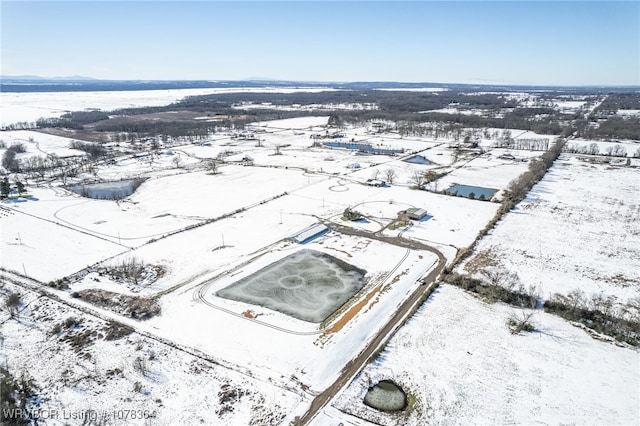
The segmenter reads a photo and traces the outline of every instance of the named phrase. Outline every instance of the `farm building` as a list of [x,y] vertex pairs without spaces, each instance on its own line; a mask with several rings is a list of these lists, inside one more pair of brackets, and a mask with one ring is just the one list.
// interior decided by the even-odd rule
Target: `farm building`
[[407,216],[411,219],[416,220],[420,220],[424,218],[428,214],[426,210],[425,209],[417,208],[410,208],[405,211],[405,212]]
[[312,240],[328,232],[329,230],[325,225],[318,223],[304,229],[291,237],[290,238],[291,240],[300,244],[303,244]]
[[366,183],[368,186],[379,187],[384,187],[386,184],[386,182],[381,180],[373,179],[367,179]]

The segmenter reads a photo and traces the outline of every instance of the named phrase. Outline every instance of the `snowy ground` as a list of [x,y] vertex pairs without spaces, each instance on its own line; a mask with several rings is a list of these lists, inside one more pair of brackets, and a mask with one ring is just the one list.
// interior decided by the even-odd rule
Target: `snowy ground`
[[19,122],[34,122],[40,118],[47,118],[58,117],[70,111],[80,111],[88,109],[98,109],[106,111],[123,108],[146,106],[160,106],[167,105],[189,96],[204,95],[218,93],[253,92],[289,93],[298,92],[318,92],[334,89],[322,88],[220,88],[123,91],[73,92],[52,92],[40,93],[30,92],[20,93],[4,92],[0,93],[0,127]]
[[[0,236],[2,243],[2,267],[16,271],[46,282],[61,278],[102,260],[125,251],[126,247],[121,246],[114,242],[99,238],[87,233],[23,213],[21,207],[10,210],[3,206],[10,206],[10,203],[3,203],[0,208]],[[29,200],[17,205],[36,204],[40,201]]]
[[615,295],[623,301],[640,296],[640,223],[637,219],[640,212],[640,189],[637,169],[628,167],[613,167],[581,161],[575,156],[564,154],[512,213],[498,223],[494,230],[477,245],[474,256],[466,263],[465,270],[474,273],[485,267],[501,267],[519,274],[526,288],[534,284],[545,298],[556,292],[563,294],[579,289],[589,295],[602,292],[606,295]]
[[597,154],[603,155],[607,154],[607,150],[615,148],[616,146],[620,146],[626,151],[626,157],[637,157],[640,152],[640,142],[628,140],[618,141],[588,140],[580,138],[575,139],[571,139],[568,143],[569,146],[577,147],[583,149],[593,144],[597,146],[598,150]]
[[[330,232],[306,244],[293,244],[288,238],[323,219],[389,237],[400,236],[436,246],[450,260],[476,237],[500,205],[413,189],[412,175],[432,169],[448,174],[437,182],[441,191],[453,182],[502,189],[527,168],[527,162],[497,159],[508,150],[493,149],[494,140],[483,138],[481,146],[490,152],[478,157],[465,152],[456,160],[452,140],[373,134],[367,127],[347,128],[341,140],[405,150],[402,155],[356,155],[353,151],[312,146],[311,134],[326,134],[327,115],[252,124],[255,139],[243,140],[230,134],[215,134],[202,145],[181,145],[144,158],[124,157],[77,178],[113,180],[138,176],[148,178],[133,195],[119,202],[81,198],[54,183],[28,189],[33,198],[0,203],[1,266],[47,282],[91,266],[108,267],[134,257],[163,270],[155,281],[133,286],[93,271],[57,294],[80,307],[87,303],[71,297],[71,292],[92,289],[159,297],[163,313],[143,323],[94,306],[102,315],[134,326],[139,332],[111,342],[97,335],[76,353],[66,337],[107,327],[104,322],[30,292],[24,294],[27,306],[18,321],[0,317],[6,350],[0,353],[0,361],[34,373],[38,384],[48,390],[44,404],[59,409],[103,408],[125,403],[157,411],[159,424],[271,424],[304,412],[313,394],[326,388],[436,263],[433,253],[400,247],[373,239]],[[443,286],[391,343],[381,359],[368,367],[335,406],[384,424],[389,422],[359,403],[370,381],[392,374],[419,399],[408,423],[528,423],[533,416],[546,423],[614,419],[614,423],[634,423],[638,400],[629,389],[638,388],[638,375],[629,374],[638,353],[599,342],[555,317],[538,313],[538,333],[511,337],[504,323],[511,309],[500,305],[487,306],[455,289]],[[543,286],[543,292],[570,291],[575,286],[628,298],[638,294],[638,212],[637,169],[586,164],[566,155],[517,208],[477,248],[492,255],[508,269],[517,270],[524,282]],[[267,308],[217,297],[215,292],[300,249],[318,250],[367,271],[365,287],[324,323],[305,322]],[[56,116],[67,110],[165,104],[192,93],[185,91],[152,92],[78,93],[58,100],[51,94],[13,94],[12,104],[25,122],[36,112]],[[28,155],[72,155],[67,139],[27,131],[4,132],[5,143],[24,142]],[[427,218],[381,231],[410,206],[428,210]],[[317,424],[362,423],[332,407],[316,418]],[[49,329],[71,315],[83,316],[82,326],[52,336]],[[167,340],[199,352],[229,368],[218,367],[164,344]],[[345,222],[340,219],[347,206],[366,215],[365,222]],[[229,164],[220,164],[214,175],[201,160],[217,158],[222,152]],[[236,390],[232,412],[223,401],[225,382]],[[402,161],[418,152],[436,164],[422,165]],[[150,374],[137,372],[132,363],[144,355]],[[529,160],[542,152],[512,151],[518,160]],[[365,184],[373,176],[389,182],[382,188]],[[572,355],[584,351],[588,375]],[[513,137],[544,137],[512,129]],[[597,397],[597,392],[610,394],[614,402]],[[230,163],[244,161],[253,158],[253,166]],[[42,352],[53,361],[42,363]],[[393,170],[393,182],[384,175]],[[221,89],[202,89],[211,94]]]
[[[33,131],[5,131],[0,134],[0,138],[5,144],[7,148],[15,144],[22,144],[27,152],[18,154],[16,158],[21,160],[26,157],[35,156],[45,157],[52,154],[62,158],[72,156],[82,156],[87,155],[82,151],[70,149],[69,146],[73,139],[66,138]],[[0,155],[4,155],[4,149],[0,149]]]
[[[0,329],[1,341],[0,362],[18,375],[23,373],[36,381],[40,403],[37,409],[43,417],[50,417],[46,424],[83,424],[81,419],[71,417],[90,410],[107,422],[98,424],[131,425],[154,424],[160,425],[195,424],[225,425],[232,424],[257,425],[277,425],[288,415],[291,406],[300,403],[300,396],[270,384],[217,365],[163,343],[134,332],[120,337],[110,336],[109,323],[62,304],[9,284],[0,286],[0,298],[3,303],[9,291],[20,291],[24,305],[16,318],[10,320],[5,310],[0,313]],[[81,322],[68,328],[64,324],[71,317]]]
[[[368,365],[343,394],[338,396],[334,405],[346,412],[382,425],[467,424],[602,424],[632,425],[640,422],[640,377],[637,372],[640,358],[638,351],[595,340],[582,330],[555,316],[539,312],[533,316],[537,331],[513,336],[506,326],[507,319],[515,312],[513,308],[500,304],[488,305],[457,288],[442,285],[407,325],[401,329],[376,361]],[[410,414],[385,415],[364,405],[361,400],[369,387],[384,379],[391,379],[400,385],[417,400]],[[345,423],[350,424],[350,417],[344,416]]]

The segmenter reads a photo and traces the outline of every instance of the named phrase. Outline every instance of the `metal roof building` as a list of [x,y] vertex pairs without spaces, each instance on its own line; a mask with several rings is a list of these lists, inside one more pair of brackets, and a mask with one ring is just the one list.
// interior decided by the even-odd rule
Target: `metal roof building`
[[304,229],[298,233],[289,238],[292,240],[300,244],[308,242],[328,232],[329,228],[322,224],[318,223]]
[[421,220],[423,218],[428,214],[426,210],[425,209],[417,208],[410,208],[406,210],[406,212],[407,216],[411,219],[417,220]]

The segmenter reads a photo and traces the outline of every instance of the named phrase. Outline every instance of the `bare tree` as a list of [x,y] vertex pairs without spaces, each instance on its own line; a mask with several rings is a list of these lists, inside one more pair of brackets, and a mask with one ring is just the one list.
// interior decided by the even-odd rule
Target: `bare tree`
[[5,301],[4,305],[8,312],[12,319],[18,312],[18,308],[21,303],[21,294],[14,292],[10,292]]
[[595,155],[599,154],[600,150],[598,144],[594,142],[593,142],[587,147],[587,151],[586,153],[591,155]]
[[134,370],[138,371],[143,377],[146,377],[148,373],[148,367],[147,363],[145,359],[141,357],[137,357],[134,361],[133,364]]
[[489,284],[501,287],[511,291],[518,285],[520,284],[520,279],[517,273],[508,271],[504,269],[485,269],[480,272],[485,278]]
[[507,324],[512,334],[519,334],[522,332],[531,332],[535,331],[535,326],[533,325],[532,318],[535,312],[521,312],[520,316],[514,312],[507,320]]
[[411,176],[409,182],[413,184],[413,187],[420,190],[424,189],[424,188],[426,184],[423,177],[423,173],[417,170],[415,170]]
[[394,169],[387,169],[385,172],[386,180],[389,184],[393,184],[396,176],[396,173]]
[[621,145],[619,144],[617,144],[613,147],[611,155],[614,156],[621,157],[625,157],[627,156],[627,152],[625,148]]
[[216,159],[212,159],[207,162],[207,166],[211,174],[217,174],[219,171],[219,163]]
[[136,257],[132,256],[124,259],[117,265],[113,268],[114,272],[118,277],[122,279],[126,279],[131,281],[136,285],[144,279],[145,267],[146,265]]
[[566,299],[567,304],[573,312],[586,306],[586,297],[583,291],[578,289],[575,289],[567,294]]
[[430,183],[438,179],[439,175],[436,171],[432,170],[431,170],[424,172],[423,177],[424,182],[426,183]]

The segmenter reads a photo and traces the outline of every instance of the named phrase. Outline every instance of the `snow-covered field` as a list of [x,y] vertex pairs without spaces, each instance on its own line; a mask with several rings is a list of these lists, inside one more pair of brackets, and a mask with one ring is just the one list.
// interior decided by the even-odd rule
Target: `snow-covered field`
[[[84,156],[85,152],[74,149],[68,148],[73,139],[32,131],[5,131],[0,134],[0,138],[5,144],[7,148],[15,144],[22,144],[26,152],[18,154],[17,158],[21,159],[32,156],[36,156],[45,157],[49,155],[55,155],[62,158],[72,156]],[[4,154],[4,149],[0,149],[0,156]]]
[[526,287],[536,286],[546,299],[553,293],[566,294],[574,290],[581,290],[588,295],[599,293],[616,296],[623,301],[640,296],[640,184],[637,168],[617,167],[580,161],[574,156],[564,154],[512,213],[502,220],[476,248],[474,256],[466,263],[465,269],[470,272],[476,272],[485,266],[503,268],[518,273]]
[[49,118],[58,117],[68,112],[97,109],[107,111],[122,108],[149,106],[161,106],[170,104],[189,96],[193,96],[220,93],[253,92],[279,93],[314,92],[333,90],[329,88],[312,88],[296,87],[286,88],[275,87],[271,88],[217,88],[124,91],[70,92],[26,92],[22,93],[4,92],[0,93],[0,127],[20,122],[34,122],[40,118]]
[[[638,351],[595,340],[582,330],[553,315],[537,312],[534,317],[536,332],[513,335],[506,326],[507,319],[515,312],[513,308],[500,304],[486,304],[457,288],[443,284],[431,297],[408,324],[400,330],[376,361],[368,365],[343,394],[338,396],[334,405],[341,410],[382,425],[413,425],[436,424],[458,425],[479,424],[546,424],[631,425],[640,423],[640,376],[638,372],[640,357]],[[392,379],[417,400],[410,414],[385,415],[364,405],[362,400],[369,387],[384,379]]]
[[[11,203],[3,203],[0,207],[0,236],[2,243],[2,251],[1,255],[2,267],[16,271],[46,282],[61,278],[102,260],[125,251],[126,247],[121,246],[114,242],[102,239],[82,231],[23,213],[22,208],[6,209]],[[16,205],[36,204],[40,201],[29,200]]]
[[[83,198],[52,182],[26,186],[31,197],[0,203],[1,267],[47,282],[93,267],[62,291],[50,290],[68,303],[98,313],[102,319],[26,290],[18,321],[0,313],[1,362],[32,374],[43,390],[43,408],[75,410],[117,407],[156,410],[156,424],[278,424],[303,413],[314,395],[333,383],[342,369],[419,285],[418,281],[437,264],[434,253],[381,240],[401,237],[438,248],[450,262],[459,250],[470,245],[501,205],[435,193],[455,183],[502,189],[527,169],[528,161],[542,152],[494,149],[495,137],[481,139],[482,154],[454,150],[455,141],[445,138],[401,137],[396,133],[373,133],[368,127],[346,128],[342,137],[320,141],[349,141],[405,151],[399,155],[362,155],[351,150],[312,146],[315,135],[331,132],[325,115],[250,124],[253,137],[216,133],[200,145],[171,146],[152,155],[125,156],[69,179],[69,185],[83,179],[116,180],[135,177],[148,178],[132,195],[118,202]],[[511,336],[504,322],[512,310],[502,305],[487,306],[458,290],[444,285],[341,397],[316,420],[317,425],[360,422],[336,409],[380,423],[530,423],[532,418],[544,423],[636,422],[638,375],[628,374],[638,362],[637,352],[597,341],[556,317],[537,313],[537,333]],[[464,267],[478,273],[479,257],[518,273],[524,283],[538,286],[544,295],[578,289],[630,298],[640,293],[638,176],[636,168],[591,164],[565,154],[519,206],[484,239]],[[364,288],[322,323],[304,321],[266,307],[217,297],[216,292],[303,248],[321,252],[366,271]],[[85,108],[109,109],[137,105],[162,105],[189,95],[256,89],[200,89],[191,91],[2,94],[2,124],[8,117],[23,122]],[[381,416],[359,402],[370,382],[391,377],[410,390],[418,402],[407,418]],[[162,314],[142,322],[92,305],[71,295],[85,289],[159,298]],[[4,144],[23,143],[28,151],[20,156],[55,154],[62,157],[84,153],[68,149],[70,139],[28,131],[2,132]],[[159,269],[155,280],[128,284],[101,271],[134,258]],[[308,226],[327,221],[373,234],[356,236],[331,231],[301,245],[290,239]],[[137,330],[117,340],[106,340],[106,318],[116,319]],[[425,191],[415,189],[414,175],[429,170],[447,174]],[[428,217],[388,228],[402,211],[412,207],[426,209]],[[72,315],[82,318],[82,324],[53,334],[50,329]],[[361,212],[367,219],[353,223],[340,219],[347,207]],[[435,164],[423,165],[403,161],[418,153]],[[547,137],[513,129],[513,137]],[[382,188],[366,184],[372,178],[388,181]],[[19,287],[3,282],[2,297]],[[77,335],[94,331],[78,349]],[[222,155],[214,174],[208,161]],[[316,91],[325,89],[291,88],[272,91]],[[143,357],[148,371],[142,372],[137,359]],[[511,152],[518,160],[497,158]]]
[[[3,304],[9,291],[20,291],[25,306],[14,320],[9,320],[5,309],[0,314],[1,349],[0,362],[15,373],[35,380],[40,403],[35,411],[49,424],[69,424],[160,425],[193,424],[227,425],[231,424],[278,425],[301,400],[300,396],[271,384],[221,366],[157,340],[129,331],[118,337],[108,322],[85,314],[78,310],[6,283],[0,290],[0,298]],[[83,423],[82,414],[99,419],[94,423]]]

